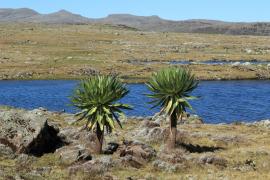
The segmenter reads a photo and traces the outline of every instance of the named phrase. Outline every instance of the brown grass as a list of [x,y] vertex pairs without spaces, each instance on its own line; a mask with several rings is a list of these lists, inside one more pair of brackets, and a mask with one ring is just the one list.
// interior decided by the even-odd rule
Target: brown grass
[[[213,59],[228,60],[270,60],[270,38],[267,36],[238,36],[197,34],[179,33],[163,33],[132,31],[133,30],[116,27],[100,25],[51,25],[29,24],[0,24],[0,76],[4,79],[18,79],[22,78],[33,79],[73,79],[85,77],[84,75],[72,74],[73,71],[77,71],[82,68],[92,68],[105,73],[119,73],[124,77],[130,81],[143,81],[153,72],[167,65],[160,62],[174,60],[196,60],[200,61]],[[229,76],[230,79],[247,78],[255,78],[259,70],[248,72],[230,67],[202,66],[189,66],[201,79],[212,79],[225,78]],[[31,75],[18,76],[18,73],[24,73],[29,72],[34,73]],[[155,63],[140,63],[146,61],[157,62]],[[133,63],[135,59],[138,63]]]

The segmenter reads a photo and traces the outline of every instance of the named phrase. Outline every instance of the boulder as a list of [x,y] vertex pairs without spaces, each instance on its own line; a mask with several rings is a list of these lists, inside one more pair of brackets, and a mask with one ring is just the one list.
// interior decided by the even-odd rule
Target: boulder
[[[137,137],[144,140],[144,141],[149,142],[159,143],[167,140],[170,132],[169,128],[155,127],[151,128],[145,127],[146,128],[142,128],[133,132],[132,135],[135,137]],[[186,132],[182,130],[178,130],[177,133],[177,140],[184,140],[187,138],[187,134]]]
[[94,159],[81,164],[77,164],[69,167],[68,170],[70,175],[76,174],[76,173],[81,171],[81,172],[95,176],[95,175],[99,175],[103,174],[109,170],[109,168],[113,167],[114,165],[114,163],[111,157],[106,156],[102,156],[97,159]]
[[56,153],[59,154],[60,160],[62,163],[67,164],[72,164],[79,161],[87,161],[92,159],[92,157],[90,153],[84,146],[80,145],[68,145],[70,146],[65,146],[59,149],[57,149]]
[[22,110],[12,109],[10,110],[0,111],[0,125],[1,129],[0,134],[0,144],[3,144],[11,148],[14,152],[18,154],[22,153],[35,155],[36,156],[40,156],[46,153],[50,153],[55,151],[59,147],[64,144],[58,136],[58,130],[53,127],[48,125],[47,118],[41,114],[34,111],[28,111]]
[[114,142],[110,142],[106,145],[108,146],[104,149],[103,153],[104,151],[104,154],[112,154],[117,151],[117,150],[119,146],[119,144]]
[[96,142],[96,137],[95,133],[92,132],[87,130],[74,127],[67,127],[62,129],[61,129],[59,133],[59,137],[61,137],[62,141],[63,141],[68,144],[73,145],[77,145],[79,144],[84,146],[90,153],[94,153],[95,152]]
[[136,168],[139,168],[143,166],[148,162],[152,160],[152,158],[156,156],[156,151],[150,146],[140,142],[136,141],[124,141],[122,146],[119,147],[119,154],[123,163],[127,165],[130,165]]

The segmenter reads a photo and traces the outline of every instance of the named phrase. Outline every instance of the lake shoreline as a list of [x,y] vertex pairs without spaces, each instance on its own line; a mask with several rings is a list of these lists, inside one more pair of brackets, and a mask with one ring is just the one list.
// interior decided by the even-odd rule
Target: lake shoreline
[[[180,126],[182,124],[195,124],[214,125],[218,126],[227,125],[246,125],[250,126],[255,125],[261,125],[265,124],[270,126],[270,117],[268,118],[254,120],[250,120],[244,121],[245,120],[240,121],[236,120],[237,121],[225,122],[213,123],[205,122],[201,117],[196,114],[188,114],[192,117],[189,119],[184,119],[184,121],[183,122],[179,122]],[[2,105],[0,103],[0,111],[16,110],[27,111],[41,111],[45,112],[49,114],[56,114],[60,116],[65,116],[76,117],[75,114],[77,113],[68,113],[64,111],[55,111],[47,110],[46,108],[42,107],[30,109],[21,108],[17,107]],[[140,122],[146,120],[155,122],[156,121],[160,122],[161,119],[167,119],[163,116],[165,115],[161,116],[157,115],[160,113],[157,113],[151,116],[124,116],[121,121],[124,120],[130,120],[128,119],[134,120]]]
[[[16,78],[4,79],[0,79],[0,81],[31,81],[48,80],[64,80],[62,81],[68,80],[72,80],[77,81],[85,79],[87,79],[87,77],[68,78],[63,78],[59,77],[60,78]],[[244,81],[248,80],[255,81],[263,81],[270,80],[270,77],[266,78],[240,78],[234,77],[236,78],[227,78],[229,79],[223,78],[197,78],[198,81]],[[133,79],[127,78],[121,78],[121,75],[120,77],[125,83],[130,84],[139,84],[146,83],[148,80],[148,78],[131,78]]]

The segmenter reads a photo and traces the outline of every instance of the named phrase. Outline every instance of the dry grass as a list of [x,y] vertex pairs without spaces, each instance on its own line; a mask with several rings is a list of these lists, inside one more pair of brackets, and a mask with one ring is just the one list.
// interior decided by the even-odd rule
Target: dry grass
[[[207,147],[219,147],[220,149],[213,152],[190,152],[182,147],[178,147],[180,153],[185,151],[185,155],[193,159],[199,158],[203,155],[209,154],[220,157],[227,160],[226,167],[210,164],[203,165],[192,161],[184,161],[183,168],[173,172],[167,172],[154,168],[151,162],[144,167],[139,169],[128,167],[115,167],[105,174],[84,174],[83,172],[73,175],[71,179],[102,179],[107,175],[120,179],[125,179],[129,177],[136,179],[144,178],[149,179],[207,179],[269,179],[270,157],[270,148],[269,129],[264,127],[250,126],[239,124],[232,125],[190,124],[177,126],[181,133],[178,140],[194,146]],[[19,175],[28,179],[67,179],[71,177],[68,173],[66,165],[60,163],[58,157],[53,154],[48,154],[39,158],[35,158],[31,161],[25,164],[18,163],[14,160],[0,157],[0,175],[2,171],[2,178],[10,178]],[[140,126],[140,121],[129,119],[124,125],[124,129],[117,129],[118,136],[114,134],[105,137],[107,142],[112,141],[121,142],[124,138],[127,140],[133,140],[132,132],[138,130]],[[52,170],[45,174],[41,177],[37,177],[28,172],[49,166]],[[163,145],[162,141],[151,144],[158,153]],[[50,119],[57,123],[63,121],[62,117],[57,115]],[[251,161],[255,163],[253,167],[246,162]],[[62,122],[60,126],[69,126]],[[162,127],[165,128],[167,125],[163,123]],[[114,154],[112,158],[117,158]],[[182,157],[181,153],[177,155]],[[93,157],[98,159],[98,156]]]
[[[125,78],[132,82],[137,81],[143,81],[154,71],[166,65],[160,62],[175,60],[197,60],[201,61],[214,59],[229,60],[270,60],[270,38],[267,36],[240,36],[218,35],[175,33],[161,33],[133,31],[133,30],[116,27],[100,25],[51,25],[29,24],[0,24],[0,75],[3,78],[11,78],[20,79],[21,77],[37,79],[71,79],[84,77],[84,75],[71,73],[82,68],[92,68],[104,73],[119,73]],[[252,72],[234,69],[230,67],[202,66],[189,66],[201,79],[216,79],[220,76],[226,78],[228,73],[231,72],[230,78],[256,78],[256,72]],[[17,76],[29,71],[32,75]],[[141,62],[153,61],[156,63],[141,63]],[[139,62],[134,64],[134,60]]]

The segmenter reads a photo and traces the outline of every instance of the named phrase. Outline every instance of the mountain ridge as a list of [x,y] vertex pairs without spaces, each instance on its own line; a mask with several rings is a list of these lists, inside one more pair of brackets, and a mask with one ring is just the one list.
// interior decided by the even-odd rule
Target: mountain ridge
[[155,15],[151,16],[139,16],[128,14],[110,14],[103,18],[90,18],[64,10],[61,10],[53,13],[47,14],[42,14],[38,12],[28,8],[13,9],[9,8],[0,8],[0,23],[24,22],[31,23],[63,24],[89,24],[96,23],[101,24],[122,25],[129,26],[129,27],[144,31],[169,32],[197,33],[218,34],[245,35],[262,35],[266,36],[270,35],[270,22],[230,22],[215,20],[199,19],[177,20],[169,20],[161,18]]

